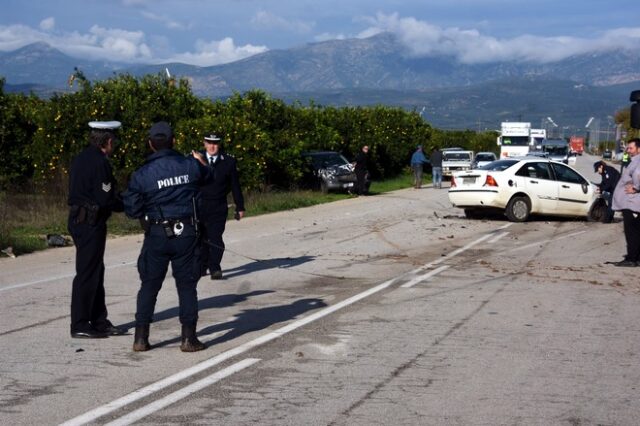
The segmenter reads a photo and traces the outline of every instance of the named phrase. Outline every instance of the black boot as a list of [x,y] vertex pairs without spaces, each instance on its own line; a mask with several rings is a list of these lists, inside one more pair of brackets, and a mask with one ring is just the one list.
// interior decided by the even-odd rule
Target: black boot
[[151,349],[148,339],[149,335],[150,324],[144,324],[146,325],[136,326],[135,331],[133,347],[133,351],[139,352],[143,351],[147,351]]
[[206,347],[203,343],[199,341],[196,335],[196,325],[186,325],[182,324],[182,337],[180,349],[184,352],[194,352],[206,349]]

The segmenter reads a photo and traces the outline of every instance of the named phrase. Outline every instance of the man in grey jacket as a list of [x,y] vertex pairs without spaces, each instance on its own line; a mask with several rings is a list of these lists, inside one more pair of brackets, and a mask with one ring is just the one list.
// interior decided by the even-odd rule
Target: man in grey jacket
[[615,263],[616,266],[627,267],[640,266],[640,157],[638,148],[640,143],[640,138],[636,138],[628,141],[626,151],[631,158],[629,165],[624,168],[614,192],[612,206],[613,210],[622,211],[625,238],[627,246],[627,254],[623,260]]

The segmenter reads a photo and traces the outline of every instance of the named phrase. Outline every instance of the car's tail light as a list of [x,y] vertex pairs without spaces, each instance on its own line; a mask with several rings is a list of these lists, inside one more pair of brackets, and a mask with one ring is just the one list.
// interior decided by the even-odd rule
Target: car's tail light
[[456,179],[452,176],[451,175],[450,187],[453,188],[457,186],[455,180]]
[[498,187],[498,185],[495,179],[491,175],[487,175],[484,186],[493,186]]

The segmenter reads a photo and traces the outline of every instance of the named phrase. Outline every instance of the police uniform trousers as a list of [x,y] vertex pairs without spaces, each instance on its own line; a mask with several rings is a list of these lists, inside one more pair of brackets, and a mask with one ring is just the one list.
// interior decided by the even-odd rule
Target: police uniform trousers
[[200,277],[200,251],[198,238],[192,224],[184,224],[184,229],[181,235],[171,238],[167,237],[162,225],[151,225],[145,236],[142,249],[138,261],[138,269],[141,281],[141,286],[137,296],[136,326],[146,325],[152,323],[157,296],[161,288],[170,263],[176,284],[179,302],[179,318],[182,325],[196,325],[198,318],[198,306],[196,286]]
[[223,234],[225,230],[228,214],[228,207],[226,198],[217,200],[202,200],[201,223],[203,227],[203,233],[204,237],[202,243],[202,272],[208,267],[210,273],[221,270],[221,262],[225,249],[225,245],[223,239]]
[[627,209],[622,210],[623,222],[623,226],[627,247],[627,251],[626,260],[640,262],[640,213]]
[[100,220],[93,226],[86,223],[75,223],[75,216],[69,215],[68,229],[73,239],[76,250],[76,275],[73,280],[71,303],[71,331],[76,332],[107,327],[107,310],[105,302],[104,275],[105,269],[103,260],[105,251],[107,229],[105,220]]
[[366,178],[367,170],[361,170],[359,169],[355,171],[357,181],[356,182],[356,194],[361,195],[367,194],[366,193]]

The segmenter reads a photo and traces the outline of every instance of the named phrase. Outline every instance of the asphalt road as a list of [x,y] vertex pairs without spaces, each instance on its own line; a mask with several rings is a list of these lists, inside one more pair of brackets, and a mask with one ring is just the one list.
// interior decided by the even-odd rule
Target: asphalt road
[[[640,289],[635,268],[618,268],[604,263],[621,259],[625,251],[621,222],[608,225],[574,220],[537,219],[520,225],[501,220],[468,220],[449,204],[446,191],[423,187],[230,222],[226,231],[225,281],[200,280],[200,309],[199,334],[208,349],[191,355],[180,352],[176,291],[170,275],[160,293],[150,339],[154,349],[145,353],[131,352],[132,335],[99,340],[70,339],[68,315],[75,249],[60,248],[0,262],[0,421],[6,425],[93,424],[258,424],[275,425],[470,424],[579,425],[638,424],[640,369]],[[108,240],[105,262],[108,306],[112,322],[132,328],[138,280],[135,264],[142,238],[135,236]],[[591,169],[594,157],[579,157],[577,166],[597,181]]]

